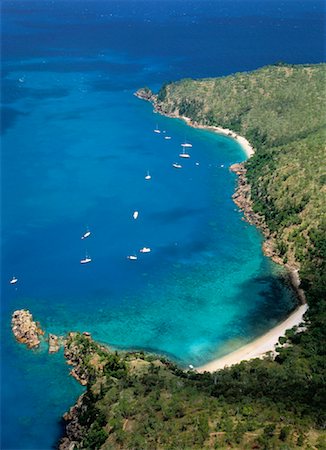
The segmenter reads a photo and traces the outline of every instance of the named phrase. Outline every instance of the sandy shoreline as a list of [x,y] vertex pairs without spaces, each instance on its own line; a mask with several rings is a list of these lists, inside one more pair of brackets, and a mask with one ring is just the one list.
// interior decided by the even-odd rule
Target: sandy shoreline
[[248,140],[242,136],[239,135],[233,131],[229,129],[224,128],[215,126],[208,126],[202,125],[195,123],[192,122],[190,118],[183,116],[182,117],[182,118],[188,125],[193,127],[196,128],[208,130],[227,136],[231,137],[237,141],[241,146],[245,152],[248,158],[250,158],[255,153],[254,149]]
[[256,358],[260,358],[268,352],[275,350],[275,346],[278,342],[279,337],[284,336],[286,330],[300,324],[303,320],[303,316],[309,307],[305,304],[300,306],[285,320],[273,328],[265,334],[246,345],[222,357],[212,361],[200,367],[196,368],[197,372],[202,372],[206,371],[211,372],[231,366],[245,360],[245,361]]

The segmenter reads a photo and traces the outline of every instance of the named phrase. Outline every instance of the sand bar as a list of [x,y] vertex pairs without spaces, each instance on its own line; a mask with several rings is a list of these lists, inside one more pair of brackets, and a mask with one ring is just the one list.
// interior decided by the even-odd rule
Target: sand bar
[[267,332],[267,333],[235,351],[195,369],[199,372],[203,372],[206,371],[211,372],[231,366],[245,360],[248,360],[261,357],[267,352],[275,350],[275,344],[277,344],[280,336],[284,336],[287,329],[290,329],[296,325],[298,325],[303,321],[303,317],[308,308],[308,304],[305,304],[300,306],[285,320]]

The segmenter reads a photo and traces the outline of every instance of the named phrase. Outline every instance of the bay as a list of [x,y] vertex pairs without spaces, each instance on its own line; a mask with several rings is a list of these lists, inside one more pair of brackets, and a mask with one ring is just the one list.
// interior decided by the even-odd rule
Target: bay
[[[10,330],[10,316],[15,309],[27,307],[48,331],[61,334],[73,330],[90,331],[94,338],[118,348],[147,350],[166,355],[183,366],[201,364],[258,335],[284,317],[296,304],[291,292],[280,280],[277,268],[261,254],[261,234],[243,221],[231,199],[236,179],[228,170],[229,165],[246,157],[237,143],[225,137],[187,127],[183,122],[153,114],[151,106],[133,96],[135,90],[145,84],[156,90],[165,81],[188,77],[220,76],[240,70],[249,70],[282,60],[292,63],[321,62],[324,57],[322,42],[323,23],[321,2],[218,1],[92,2],[2,1],[3,22],[2,137],[2,254],[1,286],[2,330],[2,449],[48,449],[54,446],[61,433],[60,417],[83,390],[69,375],[62,354],[48,355],[45,347],[30,353],[15,342]],[[190,161],[183,161],[181,170],[174,169],[171,164],[179,160],[180,145],[185,139],[193,144]],[[92,263],[84,267],[78,263],[87,253],[92,257]],[[20,281],[13,287],[7,282],[14,274]],[[87,240],[80,239],[88,226],[92,233]],[[149,254],[138,253],[143,246],[153,249]],[[136,262],[126,259],[131,254],[138,254]],[[140,211],[137,221],[131,216],[135,210]],[[149,182],[144,179],[148,169],[152,177]],[[163,133],[152,132],[158,126]]]

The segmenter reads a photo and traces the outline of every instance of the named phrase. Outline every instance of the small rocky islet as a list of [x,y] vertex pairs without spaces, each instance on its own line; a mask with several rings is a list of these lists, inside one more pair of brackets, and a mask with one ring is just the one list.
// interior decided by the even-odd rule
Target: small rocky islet
[[54,353],[58,352],[63,343],[63,338],[62,338],[50,333],[47,337],[45,331],[41,327],[39,323],[33,319],[33,316],[29,310],[25,309],[13,311],[11,322],[12,331],[15,337],[18,342],[26,345],[30,349],[35,349],[39,347],[42,341],[47,341],[49,346],[49,353]]
[[18,342],[25,344],[29,349],[36,348],[40,345],[41,341],[41,337],[43,337],[45,333],[41,328],[39,323],[33,320],[33,317],[29,310],[16,310],[12,315],[12,319],[11,324],[13,333]]

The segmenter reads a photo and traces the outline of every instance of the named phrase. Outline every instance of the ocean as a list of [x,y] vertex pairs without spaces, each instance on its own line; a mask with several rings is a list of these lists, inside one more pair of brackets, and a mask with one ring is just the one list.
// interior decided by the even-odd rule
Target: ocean
[[[181,121],[154,114],[151,105],[132,95],[140,87],[147,86],[157,91],[162,83],[186,77],[198,78],[225,75],[283,61],[290,63],[317,63],[325,60],[324,41],[324,6],[322,1],[238,0],[196,1],[72,1],[6,1],[2,2],[2,43],[1,262],[2,349],[1,354],[1,448],[47,450],[55,447],[62,431],[61,416],[84,390],[70,375],[62,353],[48,355],[46,346],[31,352],[15,342],[10,329],[11,313],[18,308],[27,308],[48,332],[60,334],[75,330],[91,332],[94,338],[117,349],[141,349],[167,356],[182,366],[199,365],[240,346],[277,323],[295,307],[295,299],[289,287],[282,281],[281,270],[261,253],[262,236],[259,231],[246,223],[231,198],[237,180],[227,167],[247,157],[236,141],[210,132],[191,128]],[[192,142],[189,160],[180,160],[181,142]],[[91,264],[79,264],[86,254],[92,258]],[[171,164],[182,161],[182,170],[174,169]],[[19,279],[16,285],[8,284],[13,275]],[[88,229],[92,232],[88,239],[80,239]],[[151,253],[139,253],[144,246],[151,248]],[[133,217],[133,211],[140,212],[136,221]],[[144,180],[148,170],[152,179]],[[137,260],[127,259],[131,255],[137,255]]]

